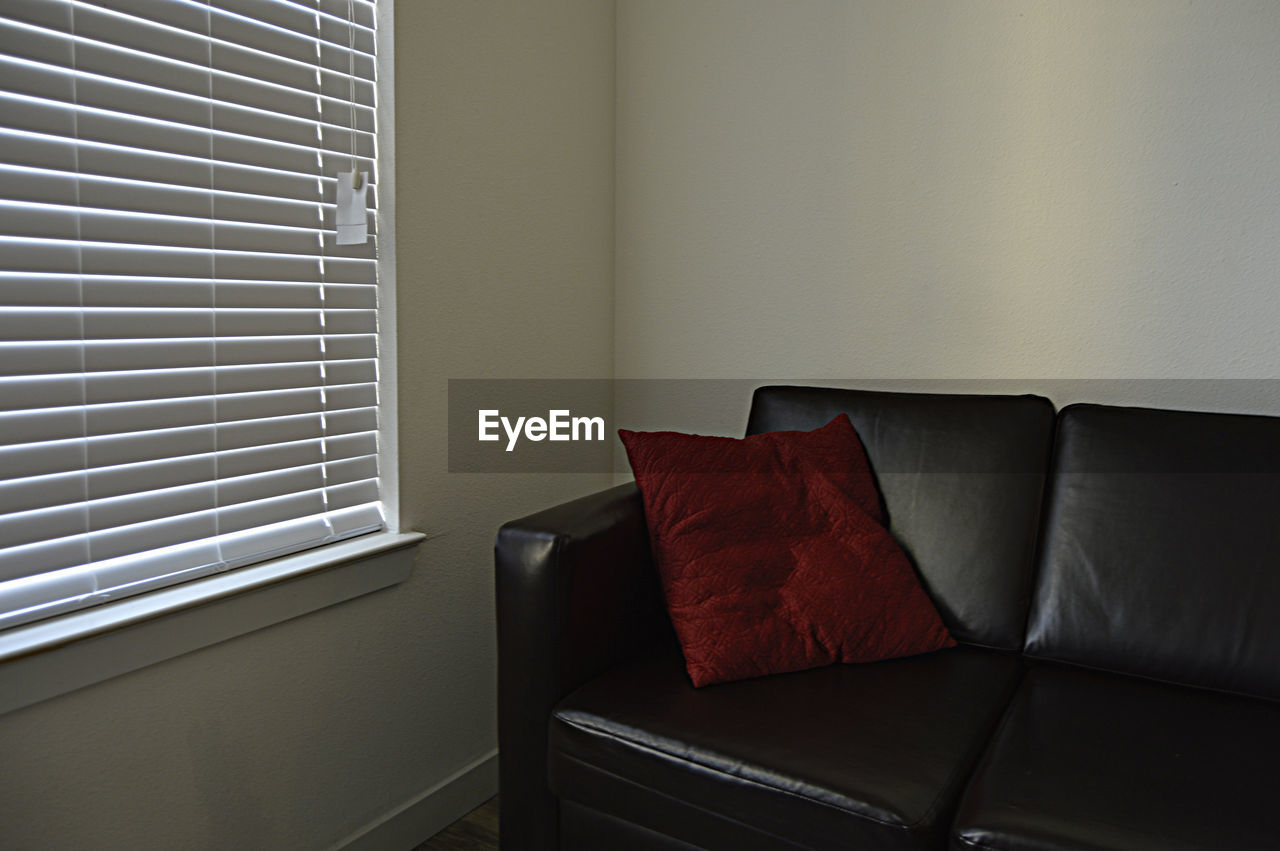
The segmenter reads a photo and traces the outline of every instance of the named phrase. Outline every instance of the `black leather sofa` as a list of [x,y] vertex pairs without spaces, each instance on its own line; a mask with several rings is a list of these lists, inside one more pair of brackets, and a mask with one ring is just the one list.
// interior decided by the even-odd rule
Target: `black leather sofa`
[[895,536],[904,547],[960,646],[932,654],[865,665],[844,665],[694,689],[689,683],[659,596],[638,492],[627,484],[504,525],[496,545],[502,847],[506,848],[810,849],[1280,849],[1280,418],[1079,405],[1056,412],[1047,400],[1031,396],[928,395],[772,386],[756,391],[747,432],[815,428],[846,411],[865,443]]

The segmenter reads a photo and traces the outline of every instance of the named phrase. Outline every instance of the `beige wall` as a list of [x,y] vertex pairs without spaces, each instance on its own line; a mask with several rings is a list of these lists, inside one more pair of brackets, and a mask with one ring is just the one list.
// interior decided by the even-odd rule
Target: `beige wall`
[[[1280,17],[1273,2],[1137,0],[922,2],[881,0],[623,0],[618,5],[616,368],[618,377],[718,377],[807,379],[1016,378],[1031,390],[1044,378],[1280,377],[1280,70]],[[1084,389],[1101,400],[1280,410],[1280,395],[1270,385],[1158,387],[1118,383]]]
[[402,503],[404,525],[438,535],[423,546],[412,579],[395,587],[0,717],[0,848],[322,849],[403,805],[495,749],[491,541],[501,521],[607,484],[607,476],[452,476],[447,474],[444,431],[447,378],[495,376],[608,376],[611,368],[612,265],[613,3],[588,0],[520,4],[497,0],[400,0],[397,7],[399,381]]
[[496,747],[496,687],[492,544],[500,523],[608,485],[608,475],[447,474],[447,380],[451,378],[605,378],[611,374],[614,34],[614,4],[595,0],[513,3],[503,0],[399,0],[397,7],[398,309],[402,518],[406,526],[437,535],[424,545],[405,605],[401,631],[407,655],[395,676],[407,693],[386,699],[406,715],[393,759],[407,770],[399,792],[405,798]]

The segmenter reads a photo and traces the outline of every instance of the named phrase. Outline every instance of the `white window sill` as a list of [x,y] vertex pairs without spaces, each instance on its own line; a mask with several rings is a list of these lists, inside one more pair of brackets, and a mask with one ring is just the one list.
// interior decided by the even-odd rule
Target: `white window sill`
[[426,537],[420,533],[378,533],[261,563],[135,597],[0,632],[0,714],[341,602],[404,581],[411,571],[415,546]]

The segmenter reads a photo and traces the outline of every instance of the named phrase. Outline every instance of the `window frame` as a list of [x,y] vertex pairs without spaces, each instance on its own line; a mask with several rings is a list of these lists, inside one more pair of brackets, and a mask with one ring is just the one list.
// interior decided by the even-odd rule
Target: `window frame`
[[8,712],[405,581],[412,570],[415,548],[426,535],[399,530],[395,292],[394,0],[377,0],[376,10],[378,30],[377,89],[379,196],[378,222],[379,474],[387,529],[97,606],[0,631],[0,713]]

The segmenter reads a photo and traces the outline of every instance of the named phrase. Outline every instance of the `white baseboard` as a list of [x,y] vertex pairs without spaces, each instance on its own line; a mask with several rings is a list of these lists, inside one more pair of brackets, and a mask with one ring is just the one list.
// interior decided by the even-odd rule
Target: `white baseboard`
[[498,790],[498,760],[495,748],[420,794],[362,828],[333,846],[331,851],[409,851],[496,794]]

